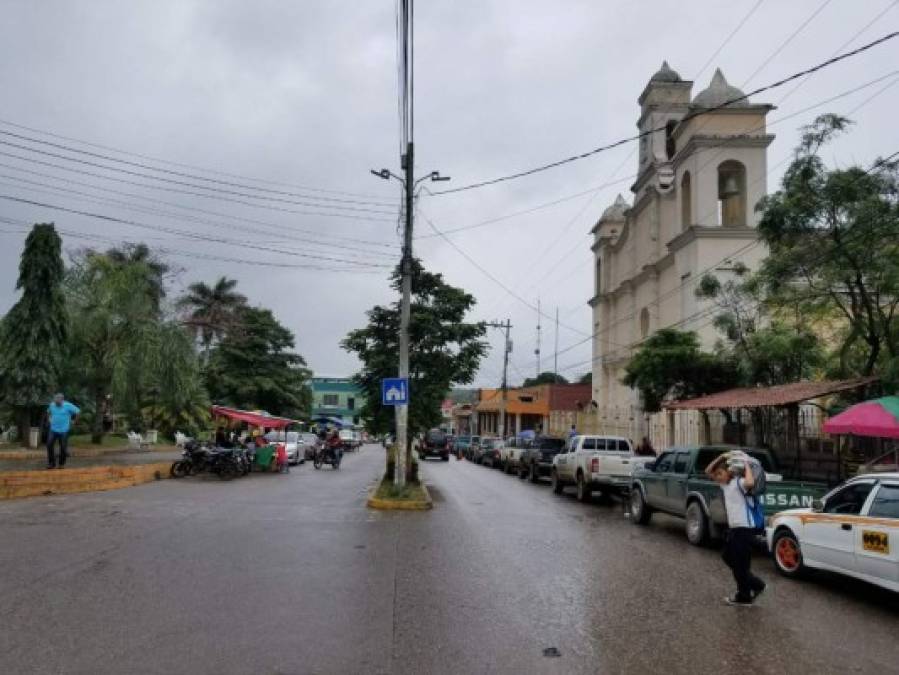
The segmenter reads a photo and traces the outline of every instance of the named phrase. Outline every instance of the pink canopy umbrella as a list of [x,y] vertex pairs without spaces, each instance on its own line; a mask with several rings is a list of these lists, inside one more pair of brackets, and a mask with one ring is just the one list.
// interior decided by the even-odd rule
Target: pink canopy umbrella
[[899,439],[899,396],[890,396],[857,404],[828,420],[823,426],[824,431],[831,434],[844,435],[849,434],[861,436]]

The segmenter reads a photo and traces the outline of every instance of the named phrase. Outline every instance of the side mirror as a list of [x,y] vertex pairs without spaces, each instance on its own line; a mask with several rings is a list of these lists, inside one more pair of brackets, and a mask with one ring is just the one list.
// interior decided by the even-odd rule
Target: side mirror
[[824,501],[820,499],[813,499],[811,508],[814,513],[821,513],[824,509]]

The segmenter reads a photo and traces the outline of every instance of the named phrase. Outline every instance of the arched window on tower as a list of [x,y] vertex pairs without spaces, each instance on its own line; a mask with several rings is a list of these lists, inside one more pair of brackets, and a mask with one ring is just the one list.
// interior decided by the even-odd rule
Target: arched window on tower
[[602,264],[600,259],[597,259],[595,272],[596,276],[595,281],[595,294],[598,295],[601,293],[602,287]]
[[665,130],[666,148],[666,155],[668,160],[671,160],[675,154],[676,150],[676,144],[673,137],[673,133],[678,123],[676,120],[669,120],[666,124]]
[[746,209],[746,172],[743,164],[735,160],[728,160],[718,165],[718,183],[719,215],[718,222],[723,226],[747,226]]
[[685,229],[692,224],[692,201],[691,178],[689,171],[685,171],[682,177],[680,188],[681,208],[681,219],[682,229]]

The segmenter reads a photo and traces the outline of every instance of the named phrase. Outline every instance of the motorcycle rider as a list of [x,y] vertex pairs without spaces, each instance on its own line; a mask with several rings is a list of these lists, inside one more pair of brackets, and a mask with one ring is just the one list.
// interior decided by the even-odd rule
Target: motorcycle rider
[[342,456],[342,442],[336,429],[333,429],[326,442],[326,448],[330,453],[334,462],[338,464],[340,463]]

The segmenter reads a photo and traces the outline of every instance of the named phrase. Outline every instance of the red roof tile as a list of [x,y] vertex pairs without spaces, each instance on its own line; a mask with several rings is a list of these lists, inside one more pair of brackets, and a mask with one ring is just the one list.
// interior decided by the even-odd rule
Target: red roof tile
[[733,389],[692,399],[671,402],[664,404],[664,408],[671,410],[704,410],[726,408],[749,408],[771,406],[781,406],[798,403],[830,394],[853,389],[870,384],[878,380],[876,376],[845,380],[812,382],[807,381],[767,387],[741,388]]

